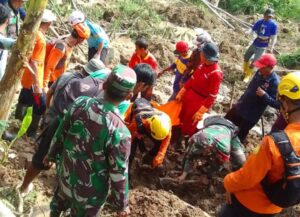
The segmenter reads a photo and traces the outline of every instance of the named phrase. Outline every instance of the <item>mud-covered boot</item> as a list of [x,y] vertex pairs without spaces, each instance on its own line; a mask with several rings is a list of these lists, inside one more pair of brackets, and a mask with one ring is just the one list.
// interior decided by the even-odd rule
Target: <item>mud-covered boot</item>
[[25,104],[19,103],[16,105],[15,118],[16,119],[21,120],[21,122],[24,117],[27,107]]
[[36,136],[39,125],[40,119],[41,119],[41,115],[32,114],[32,121],[27,131],[27,136],[33,138],[33,140]]

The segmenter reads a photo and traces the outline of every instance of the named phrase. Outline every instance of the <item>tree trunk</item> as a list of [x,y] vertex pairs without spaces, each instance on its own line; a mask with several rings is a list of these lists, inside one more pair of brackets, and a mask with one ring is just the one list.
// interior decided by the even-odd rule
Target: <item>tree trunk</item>
[[48,0],[30,0],[28,9],[27,14],[16,43],[12,50],[10,59],[9,59],[4,76],[0,83],[0,121],[2,124],[6,122],[10,114],[11,109],[13,102],[14,96],[20,84],[24,69],[23,68],[24,63],[30,58],[33,50],[35,39],[36,34],[39,28],[42,14],[47,4]]

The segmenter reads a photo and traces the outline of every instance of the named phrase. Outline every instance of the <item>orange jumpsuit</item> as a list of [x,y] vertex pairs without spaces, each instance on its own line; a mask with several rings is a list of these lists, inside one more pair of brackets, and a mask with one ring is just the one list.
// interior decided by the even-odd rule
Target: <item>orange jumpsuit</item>
[[[38,81],[41,88],[43,87],[44,69],[44,61],[46,53],[46,40],[44,34],[40,31],[38,31],[36,37],[34,49],[31,56],[30,61],[34,61],[37,65]],[[34,80],[31,72],[26,68],[25,67],[24,73],[21,80],[22,87],[26,89],[31,89],[33,84],[34,84]]]
[[73,51],[73,48],[67,45],[65,41],[61,40],[57,40],[54,45],[54,47],[52,44],[46,45],[50,47],[45,59],[45,63],[44,78],[43,86],[46,87],[50,81],[50,83],[51,83],[55,82],[62,73],[64,73],[67,68],[69,61]]
[[[265,178],[266,174],[270,183],[274,183],[282,178],[284,174],[284,162],[278,149],[272,138],[269,136],[265,136],[257,152],[252,154],[241,169],[235,172],[229,174],[225,177],[224,182],[225,189],[233,194],[241,204],[253,212],[261,214],[275,214],[281,212],[282,208],[272,204],[264,192],[260,183]],[[287,134],[294,149],[298,156],[300,155],[300,123],[294,123],[288,125],[285,129],[286,134]]]

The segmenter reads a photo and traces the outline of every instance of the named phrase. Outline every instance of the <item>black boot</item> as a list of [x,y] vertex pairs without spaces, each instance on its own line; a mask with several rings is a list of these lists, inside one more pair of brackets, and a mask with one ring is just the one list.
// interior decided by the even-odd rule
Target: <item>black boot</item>
[[33,138],[37,137],[36,136],[39,125],[40,119],[41,119],[41,115],[32,114],[32,121],[27,131],[27,136]]
[[19,103],[16,105],[15,118],[16,119],[20,120],[22,121],[24,117],[27,107],[25,104]]

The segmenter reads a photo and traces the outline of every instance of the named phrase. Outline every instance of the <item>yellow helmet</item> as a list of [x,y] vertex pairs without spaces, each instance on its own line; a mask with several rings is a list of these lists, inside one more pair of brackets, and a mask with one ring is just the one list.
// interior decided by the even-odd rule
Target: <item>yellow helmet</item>
[[157,140],[162,140],[166,138],[169,134],[171,130],[171,121],[168,115],[162,112],[161,112],[157,114],[156,114],[149,118],[147,120],[150,126],[151,134],[152,137]]
[[293,100],[299,100],[300,98],[300,71],[298,71],[296,72],[290,73],[283,77],[278,86],[278,93],[281,97],[283,95]]

